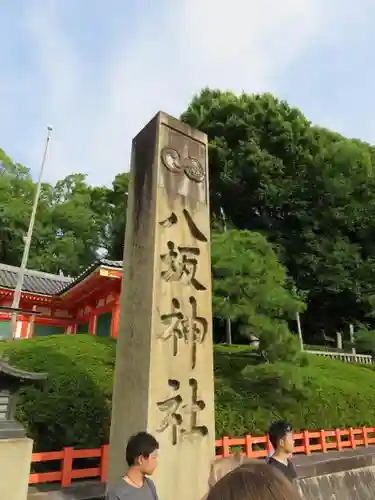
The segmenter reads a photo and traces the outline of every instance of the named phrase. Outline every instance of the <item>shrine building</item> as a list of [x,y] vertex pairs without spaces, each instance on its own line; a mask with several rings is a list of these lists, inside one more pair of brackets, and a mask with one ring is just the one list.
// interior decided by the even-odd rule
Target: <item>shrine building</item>
[[[17,325],[14,338],[30,338],[34,336],[43,336],[55,334],[86,334],[116,338],[119,320],[119,301],[122,277],[122,261],[112,261],[104,259],[97,261],[76,278],[72,278],[31,270],[27,270],[25,274],[20,304],[21,311],[17,315]],[[7,339],[12,338],[10,314],[5,308],[11,306],[16,285],[19,268],[0,263],[0,339]],[[38,314],[30,314],[31,310]]]

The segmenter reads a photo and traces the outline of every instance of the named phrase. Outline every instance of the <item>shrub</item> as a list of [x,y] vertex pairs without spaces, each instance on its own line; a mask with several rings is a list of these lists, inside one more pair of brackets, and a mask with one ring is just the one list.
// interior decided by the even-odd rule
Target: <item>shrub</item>
[[[233,366],[226,372],[218,374],[216,381],[216,430],[218,434],[241,435],[247,432],[255,434],[264,433],[271,421],[280,418],[290,421],[295,429],[327,429],[339,427],[344,428],[375,424],[375,402],[373,396],[375,388],[375,373],[373,368],[367,365],[355,365],[308,354],[309,363],[301,366],[290,363],[263,364],[239,366],[237,371]],[[224,360],[220,362],[225,365]]]
[[375,352],[375,331],[367,329],[365,326],[361,326],[360,328],[356,330],[355,335],[355,341],[354,346],[357,350],[359,352],[367,353],[366,354]]
[[9,358],[10,362],[18,367],[28,370],[48,373],[48,381],[42,387],[28,387],[22,390],[18,407],[18,418],[26,426],[28,435],[34,439],[34,450],[58,450],[66,446],[75,446],[81,448],[97,447],[109,440],[110,410],[115,352],[115,342],[108,339],[93,338],[85,335],[63,336],[59,335],[4,343],[0,344],[0,350]]
[[[262,364],[260,356],[251,349],[223,347],[215,348],[216,435],[240,436],[248,432],[255,434],[264,433],[272,419],[281,418],[289,420],[296,429],[311,429],[375,425],[375,372],[372,367],[346,364],[342,362],[308,355],[309,363],[302,365],[284,362]],[[21,395],[18,416],[26,426],[29,434],[34,440],[36,450],[58,450],[69,445],[81,448],[97,447],[109,441],[110,411],[116,343],[112,340],[82,335],[72,336],[53,336],[0,344],[0,351],[4,352],[16,366],[27,370],[48,372],[49,378],[44,387],[29,387],[24,389]]]

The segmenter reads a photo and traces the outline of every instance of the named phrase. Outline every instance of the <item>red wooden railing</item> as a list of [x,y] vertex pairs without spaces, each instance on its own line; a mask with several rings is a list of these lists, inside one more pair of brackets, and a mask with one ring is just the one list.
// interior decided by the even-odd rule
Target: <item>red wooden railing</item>
[[[108,452],[108,445],[104,445],[100,448],[94,449],[76,450],[71,447],[65,447],[62,451],[58,452],[33,453],[32,458],[32,463],[37,463],[51,461],[60,461],[60,470],[51,472],[31,473],[29,479],[29,484],[35,484],[55,482],[59,482],[62,488],[70,485],[74,479],[96,478],[105,483],[107,476]],[[77,469],[72,468],[74,459],[94,458],[98,459],[98,466],[93,468]]]
[[[105,483],[107,476],[108,454],[108,445],[104,445],[98,449],[75,450],[71,447],[67,447],[58,452],[46,452],[34,453],[32,457],[32,463],[59,461],[61,467],[57,471],[34,473],[30,473],[29,484],[35,484],[55,482],[59,482],[62,488],[71,485],[73,479],[80,479],[95,478]],[[347,449],[354,449],[358,447],[366,447],[370,445],[375,445],[375,427],[363,427],[359,428],[311,431],[306,431],[294,433],[295,445],[294,454],[303,454],[310,455],[315,452],[327,452],[331,450],[341,451]],[[223,457],[228,456],[234,451],[238,451],[251,458],[264,458],[272,448],[267,436],[257,436],[247,435],[241,438],[232,438],[225,436],[220,439],[216,440],[216,457]],[[97,459],[97,467],[79,469],[73,467],[75,459]]]

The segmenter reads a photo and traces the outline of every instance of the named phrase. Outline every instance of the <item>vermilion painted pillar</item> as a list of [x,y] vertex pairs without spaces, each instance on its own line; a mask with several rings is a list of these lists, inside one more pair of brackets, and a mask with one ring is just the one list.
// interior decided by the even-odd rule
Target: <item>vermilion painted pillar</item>
[[76,323],[73,323],[66,327],[65,334],[72,335],[76,334],[76,327],[77,327]]
[[118,332],[119,322],[120,312],[120,308],[119,299],[116,299],[116,300],[113,307],[112,314],[111,333],[111,337],[116,338],[117,338]]
[[[30,317],[30,324],[29,328],[28,337],[29,338],[33,337],[35,328],[35,321],[36,317],[37,316],[33,315],[31,316]],[[34,313],[35,312],[37,311],[37,307],[35,304],[32,309]]]
[[90,314],[89,319],[89,334],[91,335],[95,335],[96,329],[96,324],[97,316],[95,310],[93,309]]
[[30,316],[23,316],[21,324],[20,338],[27,338],[28,336],[29,327],[30,323]]

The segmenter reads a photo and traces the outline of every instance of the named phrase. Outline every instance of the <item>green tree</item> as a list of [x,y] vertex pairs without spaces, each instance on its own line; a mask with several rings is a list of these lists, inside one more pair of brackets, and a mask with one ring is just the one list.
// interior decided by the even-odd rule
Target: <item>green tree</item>
[[122,260],[125,234],[127,205],[129,184],[129,173],[117,174],[112,184],[112,188],[108,193],[108,201],[110,208],[110,219],[109,243],[108,247],[109,257],[115,260]]
[[270,361],[278,359],[293,359],[298,349],[298,344],[288,328],[288,320],[294,318],[297,311],[302,311],[304,307],[303,303],[293,291],[284,268],[277,258],[272,246],[261,234],[247,231],[230,230],[224,233],[213,233],[212,240],[213,298],[214,315],[221,319],[230,318],[238,325],[242,334],[248,337],[254,335],[260,339],[260,349],[263,355]]
[[[47,183],[43,184],[37,212],[28,262],[28,267],[54,273],[61,271],[69,275],[76,276],[96,259],[101,250],[106,250],[112,231],[113,210],[108,200],[112,190],[105,187],[92,187],[87,184],[83,174],[73,174],[53,185]],[[0,262],[20,266],[24,247],[24,238],[27,232],[36,188],[28,169],[15,163],[0,150]]]
[[[21,262],[25,238],[27,231],[36,187],[31,177],[29,170],[21,165],[14,162],[0,149],[0,262],[18,266]],[[40,201],[38,219],[35,229],[37,233],[40,228],[40,222],[44,220],[48,211],[48,204],[43,194]]]
[[49,217],[42,229],[35,237],[34,251],[30,255],[30,267],[42,269],[56,274],[60,269],[66,274],[74,276],[90,265],[98,256],[98,252],[106,246],[106,239],[110,218],[110,210],[107,200],[109,190],[105,188],[92,187],[87,185],[84,174],[73,174],[58,182],[50,188],[50,208]]
[[346,330],[348,323],[367,321],[373,311],[371,298],[375,285],[373,234],[375,187],[373,172],[374,149],[358,140],[349,140],[336,133],[312,125],[300,111],[268,94],[237,96],[230,92],[206,89],[195,97],[181,119],[209,134],[210,184],[213,217],[218,217],[222,205],[234,228],[261,232],[275,245],[280,259],[299,289],[307,291],[308,307],[302,319],[305,333],[315,339],[323,330],[332,335],[339,329]]

